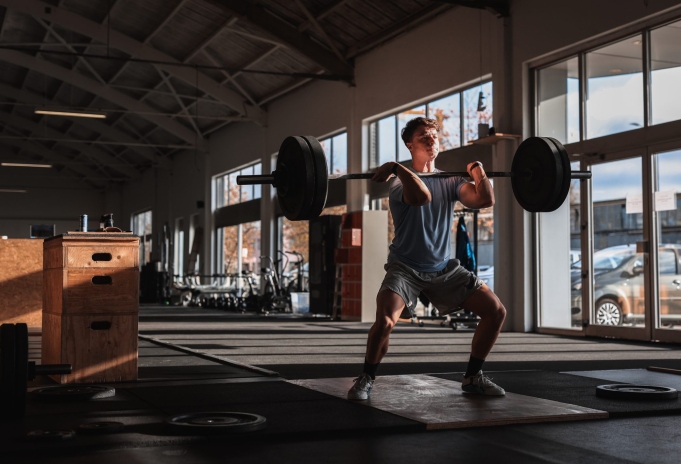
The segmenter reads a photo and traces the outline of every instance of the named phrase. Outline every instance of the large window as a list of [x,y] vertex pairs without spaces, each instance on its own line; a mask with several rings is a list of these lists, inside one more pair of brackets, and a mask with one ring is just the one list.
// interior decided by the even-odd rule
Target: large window
[[329,174],[347,174],[347,160],[348,156],[347,141],[347,132],[344,132],[337,135],[318,140],[323,148],[326,156]]
[[151,261],[152,243],[152,210],[142,212],[132,215],[131,221],[132,223],[132,230],[134,234],[140,237],[140,266]]
[[247,223],[223,228],[223,248],[224,272],[228,274],[236,274],[244,270],[258,274],[260,269],[261,243],[261,224],[259,220],[255,222]]
[[401,138],[401,131],[408,121],[416,117],[427,117],[435,119],[440,123],[442,129],[439,135],[441,151],[457,148],[478,138],[478,124],[486,124],[491,125],[493,113],[492,108],[492,81],[487,81],[473,87],[428,102],[370,123],[369,128],[369,145],[370,167],[375,167],[391,161],[404,161],[410,159],[410,154]]
[[261,185],[237,185],[237,176],[244,175],[260,175],[262,172],[262,163],[256,163],[215,178],[216,191],[215,206],[218,208],[248,201],[261,198]]
[[[542,136],[551,136],[565,144],[619,133],[647,126],[681,119],[681,86],[677,85],[681,77],[681,20],[655,28],[644,30],[639,33],[536,70],[537,102],[537,133]],[[646,70],[649,70],[649,86],[645,85]],[[646,100],[650,102],[648,112],[645,105]],[[579,117],[582,107],[584,118]],[[585,90],[580,95],[580,86]]]

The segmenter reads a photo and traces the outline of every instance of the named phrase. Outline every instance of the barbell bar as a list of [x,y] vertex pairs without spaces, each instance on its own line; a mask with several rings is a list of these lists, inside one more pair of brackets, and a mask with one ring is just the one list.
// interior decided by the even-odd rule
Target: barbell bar
[[[290,136],[285,139],[280,148],[275,171],[268,175],[245,175],[237,176],[237,185],[272,184],[277,190],[278,200],[283,213],[290,220],[306,220],[319,216],[325,205],[329,181],[338,180],[371,179],[374,173],[344,174],[329,175],[324,152],[317,139],[311,136]],[[487,177],[510,177],[515,198],[524,209],[531,212],[549,212],[558,209],[566,200],[572,179],[586,180],[591,178],[591,171],[571,171],[569,157],[563,145],[555,139],[547,137],[530,137],[521,143],[514,156],[510,172],[486,172]],[[453,172],[416,173],[421,178],[431,177],[438,178],[458,176],[469,177],[468,172]]]

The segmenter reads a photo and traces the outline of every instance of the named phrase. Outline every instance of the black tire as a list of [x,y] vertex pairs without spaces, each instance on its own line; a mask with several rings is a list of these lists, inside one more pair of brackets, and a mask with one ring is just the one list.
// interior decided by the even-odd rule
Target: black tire
[[624,318],[622,308],[619,302],[611,298],[603,298],[596,303],[595,314],[596,324],[601,325],[622,326]]

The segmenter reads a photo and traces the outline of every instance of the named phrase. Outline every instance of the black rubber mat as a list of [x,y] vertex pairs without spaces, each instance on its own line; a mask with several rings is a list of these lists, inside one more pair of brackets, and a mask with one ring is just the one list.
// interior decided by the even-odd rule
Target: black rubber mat
[[215,411],[243,412],[265,416],[268,422],[267,429],[257,433],[268,434],[286,434],[323,435],[331,431],[338,433],[343,431],[355,434],[359,431],[364,431],[392,429],[417,431],[425,430],[425,426],[417,422],[340,399],[284,382],[246,383],[151,387],[135,389],[134,394],[168,416],[173,416],[192,412]]
[[[681,398],[668,401],[640,401],[608,399],[596,396],[596,386],[615,383],[610,381],[547,371],[513,371],[511,372],[492,372],[488,374],[497,384],[509,392],[581,406],[608,412],[612,418],[617,417],[630,417],[663,414],[676,414],[681,413]],[[449,380],[460,381],[462,373],[453,374],[432,374],[433,376]]]

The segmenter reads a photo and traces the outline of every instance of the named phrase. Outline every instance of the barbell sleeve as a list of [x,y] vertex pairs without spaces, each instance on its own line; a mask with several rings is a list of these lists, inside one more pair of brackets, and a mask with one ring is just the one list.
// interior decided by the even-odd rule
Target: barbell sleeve
[[249,185],[270,184],[274,184],[275,180],[275,175],[241,175],[236,177],[237,185]]

